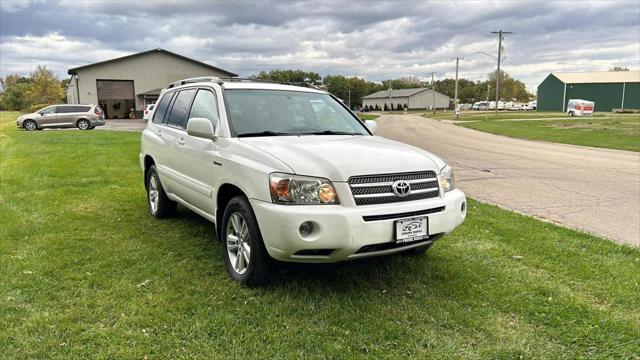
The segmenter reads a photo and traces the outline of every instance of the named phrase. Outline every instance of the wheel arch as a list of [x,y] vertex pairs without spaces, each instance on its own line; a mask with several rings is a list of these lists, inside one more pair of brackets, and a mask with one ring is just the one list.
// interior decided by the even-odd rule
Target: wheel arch
[[155,165],[155,162],[153,158],[149,155],[145,155],[144,160],[144,174],[143,172],[144,179],[143,179],[145,186],[146,191],[147,189],[147,185],[148,187],[147,180],[148,171],[152,165]]
[[219,240],[221,235],[220,231],[224,210],[231,199],[238,196],[244,196],[246,199],[247,197],[246,193],[239,187],[231,183],[223,183],[219,188],[217,192],[215,218],[216,216],[216,235]]
[[38,129],[40,126],[36,120],[32,118],[27,118],[29,119],[24,119],[22,122],[22,128],[25,129],[25,124],[29,121],[31,121],[35,123]]

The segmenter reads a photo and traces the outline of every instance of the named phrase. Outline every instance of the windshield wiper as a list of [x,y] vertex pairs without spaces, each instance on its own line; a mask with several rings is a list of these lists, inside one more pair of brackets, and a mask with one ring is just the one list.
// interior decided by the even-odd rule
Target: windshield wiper
[[272,136],[273,136],[295,135],[295,134],[279,132],[269,131],[262,131],[258,132],[254,132],[238,134],[237,137],[253,137]]
[[325,131],[306,132],[298,134],[301,135],[362,135],[361,133],[347,132],[339,131],[327,130],[323,130]]

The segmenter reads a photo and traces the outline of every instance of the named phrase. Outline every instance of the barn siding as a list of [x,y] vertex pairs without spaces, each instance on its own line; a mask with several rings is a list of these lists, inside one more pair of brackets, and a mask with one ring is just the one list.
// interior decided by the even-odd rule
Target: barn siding
[[563,109],[564,83],[551,74],[538,86],[537,95],[537,111],[562,111]]

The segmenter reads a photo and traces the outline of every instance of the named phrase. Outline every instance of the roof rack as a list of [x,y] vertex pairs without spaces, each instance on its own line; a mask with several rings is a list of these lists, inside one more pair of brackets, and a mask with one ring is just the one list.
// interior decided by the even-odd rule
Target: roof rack
[[189,83],[204,82],[211,82],[222,83],[221,78],[217,77],[210,76],[208,77],[198,77],[185,79],[174,82],[170,84],[167,88],[172,88],[177,86],[184,85]]
[[304,87],[312,88],[318,90],[324,90],[314,85],[303,82],[281,82],[272,80],[264,79],[245,78],[235,77],[217,77],[210,76],[206,77],[198,77],[185,79],[174,82],[170,84],[167,88],[168,89],[178,86],[187,84],[191,83],[204,82],[214,82],[219,84],[223,84],[225,82],[258,82],[267,83],[288,85]]

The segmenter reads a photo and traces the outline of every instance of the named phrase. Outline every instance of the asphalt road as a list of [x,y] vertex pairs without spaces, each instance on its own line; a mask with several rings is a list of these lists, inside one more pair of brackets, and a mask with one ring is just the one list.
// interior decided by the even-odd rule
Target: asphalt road
[[640,246],[640,154],[634,152],[602,149],[515,139],[486,133],[412,115],[389,115],[378,118],[378,135],[404,142],[430,151],[440,156],[453,166],[460,188],[473,198],[611,239],[615,241]]

